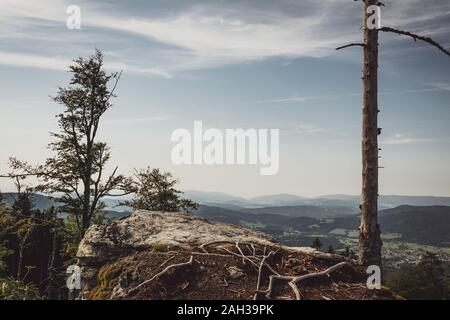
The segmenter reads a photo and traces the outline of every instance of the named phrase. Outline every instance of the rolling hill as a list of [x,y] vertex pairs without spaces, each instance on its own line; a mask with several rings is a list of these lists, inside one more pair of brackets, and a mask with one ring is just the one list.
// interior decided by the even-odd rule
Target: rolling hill
[[[245,208],[242,212],[208,206],[200,206],[196,214],[211,220],[247,226],[252,226],[256,229],[274,234],[278,236],[288,229],[310,236],[327,236],[335,230],[342,230],[357,231],[359,224],[359,214],[332,218],[328,218],[305,216],[292,216],[274,213],[273,208],[262,208],[256,213],[250,213]],[[380,211],[380,223],[383,234],[398,234],[401,241],[436,246],[450,247],[450,206],[401,206]]]

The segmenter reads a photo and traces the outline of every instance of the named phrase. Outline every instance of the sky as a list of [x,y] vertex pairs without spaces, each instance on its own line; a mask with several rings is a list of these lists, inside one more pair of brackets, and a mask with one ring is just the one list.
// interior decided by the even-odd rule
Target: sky
[[[0,173],[8,173],[7,158],[13,156],[39,165],[51,154],[45,146],[52,141],[49,132],[57,130],[55,115],[63,109],[48,98],[69,82],[68,64],[79,56],[88,57],[97,48],[104,52],[106,67],[110,72],[123,70],[113,107],[104,115],[99,137],[110,144],[112,153],[109,170],[118,164],[120,173],[130,174],[134,168],[157,167],[173,173],[180,181],[180,188],[186,190],[218,191],[247,197],[267,194],[288,193],[306,196],[333,194],[359,194],[361,183],[361,49],[357,47],[336,51],[336,47],[361,39],[362,3],[345,0],[288,0],[270,1],[252,0],[162,1],[114,1],[42,0],[38,1],[0,0]],[[381,136],[380,194],[450,196],[450,58],[433,47],[398,35],[380,33],[379,99]],[[195,120],[202,120],[204,128],[231,129],[280,129],[280,167],[277,175],[261,176],[258,165],[175,165],[169,156],[175,144],[170,138],[173,131],[182,127],[191,131]],[[421,0],[388,0],[381,13],[381,24],[430,36],[446,48],[450,47],[450,4],[448,0],[428,0],[426,7]],[[77,5],[81,11],[81,29],[71,29],[66,26],[69,5]],[[10,191],[13,187],[10,181],[0,178],[0,191]]]

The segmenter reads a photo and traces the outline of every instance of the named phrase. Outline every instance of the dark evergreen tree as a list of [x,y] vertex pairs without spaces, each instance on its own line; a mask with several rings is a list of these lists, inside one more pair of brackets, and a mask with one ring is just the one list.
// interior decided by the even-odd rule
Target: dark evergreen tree
[[404,298],[414,300],[446,300],[450,299],[450,277],[449,273],[450,269],[450,264],[439,260],[435,254],[427,253],[416,266],[408,265],[402,267],[390,277],[386,280],[386,286],[399,295]]
[[312,245],[312,247],[318,250],[320,250],[321,249],[323,245],[319,238],[317,237],[316,237],[313,242]]

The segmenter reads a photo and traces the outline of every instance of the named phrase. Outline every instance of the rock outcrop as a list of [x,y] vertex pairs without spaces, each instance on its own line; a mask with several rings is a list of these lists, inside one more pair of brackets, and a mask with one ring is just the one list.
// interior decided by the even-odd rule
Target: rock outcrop
[[266,234],[223,223],[210,222],[205,219],[188,214],[168,212],[154,212],[142,210],[137,210],[129,216],[105,225],[95,225],[89,228],[78,249],[77,256],[84,264],[91,261],[95,263],[109,261],[128,252],[140,251],[158,246],[173,249],[191,248],[208,242],[217,241],[250,242],[263,245],[275,245],[274,239]]
[[[265,298],[290,299],[304,297],[323,299],[328,297],[322,293],[323,286],[330,286],[335,291],[341,285],[349,290],[334,294],[334,298],[353,298],[359,296],[368,296],[364,281],[364,273],[356,268],[339,256],[320,253],[310,248],[292,248],[279,245],[273,238],[263,233],[228,224],[212,222],[195,216],[181,213],[155,212],[139,210],[129,216],[105,225],[97,225],[90,227],[79,246],[77,256],[82,272],[82,289],[80,297],[84,299],[242,299]],[[276,281],[276,275],[286,275],[293,278],[310,273],[318,273],[313,278],[319,280],[315,287],[294,291],[290,287],[295,287],[284,281]],[[330,277],[324,277],[319,273],[337,264],[338,268],[332,272],[337,277],[330,282]],[[276,285],[270,286],[271,276]]]

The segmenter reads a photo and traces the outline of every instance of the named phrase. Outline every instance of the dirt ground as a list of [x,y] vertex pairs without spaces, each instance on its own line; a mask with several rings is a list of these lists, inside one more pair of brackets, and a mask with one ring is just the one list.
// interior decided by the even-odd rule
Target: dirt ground
[[[270,297],[264,292],[269,286],[269,276],[276,272],[281,275],[298,276],[322,271],[342,261],[337,255],[327,257],[292,251],[277,247],[272,248],[239,244],[239,248],[234,244],[229,243],[208,246],[204,251],[198,248],[170,251],[165,248],[157,248],[132,254],[105,265],[99,270],[97,286],[89,292],[88,299],[123,299],[146,300],[181,299],[220,300],[253,300],[255,296],[259,276],[260,280],[259,292],[256,296],[257,299],[269,299],[291,300],[297,298],[286,280],[275,280]],[[367,277],[363,271],[349,264],[330,274],[303,280],[297,283],[301,300],[351,300],[392,299],[390,293],[379,289],[376,294],[366,288],[365,283]],[[118,287],[123,294],[115,294]],[[265,264],[260,263],[266,255]],[[167,268],[167,272],[158,275]],[[178,264],[183,265],[171,267]],[[271,255],[267,257],[271,250]],[[192,259],[192,263],[187,264]]]

